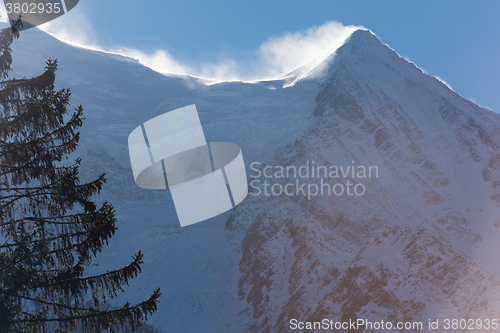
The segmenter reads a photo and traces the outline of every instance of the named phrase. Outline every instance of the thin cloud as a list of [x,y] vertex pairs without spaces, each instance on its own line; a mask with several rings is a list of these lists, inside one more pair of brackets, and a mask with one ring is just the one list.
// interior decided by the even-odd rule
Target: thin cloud
[[50,34],[60,40],[76,46],[97,50],[102,50],[95,42],[97,35],[93,29],[90,22],[85,15],[78,11],[72,11],[56,19],[39,26],[40,30]]
[[321,61],[342,45],[343,43],[355,30],[364,28],[360,26],[343,26],[340,22],[330,21],[318,27],[313,27],[309,29],[292,33],[287,33],[281,36],[271,38],[260,46],[258,54],[263,64],[267,65],[266,72],[271,73],[272,76],[279,76],[289,72],[315,59]]
[[185,74],[209,79],[215,81],[254,81],[279,78],[305,64],[311,63],[319,63],[336,49],[356,30],[363,27],[357,26],[345,26],[338,22],[332,21],[304,30],[293,32],[288,32],[278,36],[274,36],[265,41],[254,53],[250,60],[240,61],[231,58],[215,61],[204,59],[203,64],[190,66],[177,59],[167,51],[159,49],[152,53],[147,53],[137,49],[124,47],[107,48],[96,44],[96,36],[88,19],[82,14],[78,12],[70,12],[64,16],[41,26],[40,29],[69,44],[110,53],[118,54],[136,59],[142,64],[158,72],[166,74]]
[[113,49],[112,52],[118,54],[139,60],[140,63],[156,71],[161,73],[176,74],[189,74],[190,70],[176,61],[174,59],[167,51],[163,50],[158,50],[151,54],[146,53],[136,49],[122,47]]

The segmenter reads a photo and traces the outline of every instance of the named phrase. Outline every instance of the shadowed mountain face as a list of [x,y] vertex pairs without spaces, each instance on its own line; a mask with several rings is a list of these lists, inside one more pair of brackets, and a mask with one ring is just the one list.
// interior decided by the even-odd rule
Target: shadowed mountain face
[[[500,313],[500,263],[498,259],[500,228],[500,117],[458,96],[443,84],[400,57],[368,31],[359,30],[335,53],[315,99],[316,105],[310,116],[311,126],[302,136],[276,149],[266,164],[276,170],[276,166],[316,166],[356,166],[356,174],[321,180],[317,177],[300,178],[300,182],[314,189],[322,184],[362,183],[367,191],[362,195],[319,195],[309,197],[302,195],[267,195],[251,196],[237,208],[226,225],[227,238],[241,248],[239,296],[248,303],[246,313],[254,319],[252,329],[261,332],[284,332],[289,330],[291,318],[301,321],[320,321],[325,318],[337,321],[361,318],[373,321],[423,321],[425,328],[429,320],[449,318],[497,318]],[[359,166],[378,166],[378,178],[358,175]],[[276,177],[268,180],[282,186],[297,182],[293,175],[286,179]]]
[[[493,318],[499,314],[500,263],[497,258],[500,228],[500,116],[465,100],[397,55],[368,31],[356,31],[330,59],[315,69],[300,68],[281,80],[252,83],[230,82],[207,86],[190,77],[166,76],[151,71],[132,59],[68,46],[32,28],[13,43],[15,77],[39,75],[47,58],[58,58],[57,88],[71,88],[73,106],[83,104],[85,118],[77,153],[82,159],[82,180],[92,179],[104,171],[109,179],[99,198],[111,201],[117,212],[118,230],[89,273],[97,274],[129,264],[130,257],[140,249],[146,255],[142,273],[116,303],[137,302],[159,286],[163,292],[158,312],[149,322],[165,332],[288,332],[290,319],[315,321],[327,318],[335,321],[363,318],[375,321],[424,321],[436,318]],[[337,190],[349,182],[357,186],[358,194],[326,195],[251,195],[231,214],[181,229],[168,191],[148,191],[135,186],[128,154],[127,137],[134,128],[155,116],[191,104],[196,104],[207,141],[234,142],[241,147],[249,177],[258,173],[250,167],[255,161],[262,171],[265,166],[301,167],[338,166],[338,177],[318,177],[258,178],[281,185],[296,184],[307,186],[329,185]]]

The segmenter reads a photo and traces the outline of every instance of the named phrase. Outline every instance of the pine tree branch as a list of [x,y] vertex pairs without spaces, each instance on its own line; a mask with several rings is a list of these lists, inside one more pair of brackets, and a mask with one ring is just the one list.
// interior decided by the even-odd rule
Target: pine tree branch
[[[127,303],[122,308],[108,311],[100,311],[94,314],[77,315],[69,316],[62,318],[53,318],[37,320],[33,320],[30,322],[57,322],[79,320],[98,317],[106,316],[110,316],[114,317],[118,314],[123,314],[125,315],[121,323],[123,323],[132,316],[135,320],[139,319],[146,318],[157,310],[157,303],[159,302],[159,298],[161,295],[159,287],[158,289],[154,291],[154,292],[149,299],[136,305],[132,307]],[[81,310],[91,310],[91,308],[86,309]],[[134,315],[130,316],[133,312]]]
[[10,83],[26,82],[32,79],[23,78],[19,79],[14,79],[16,78],[12,79],[11,79],[3,81],[0,82],[0,85],[4,85]]
[[[101,246],[97,247],[95,245],[96,241],[101,242],[101,245],[111,237],[115,230],[113,225],[109,233],[98,239],[87,238],[80,242],[71,244],[71,245],[46,252],[44,252],[44,255],[47,256],[54,254],[64,253],[70,250],[76,249],[80,251],[85,248],[89,248],[94,254],[100,251]],[[17,259],[14,263],[16,264],[28,259],[33,255],[39,254],[34,252],[28,256],[22,257]],[[79,253],[84,256],[86,260],[89,254],[84,253]],[[94,247],[90,248],[91,245],[94,245]],[[20,247],[23,244],[19,244]]]
[[69,305],[59,303],[42,300],[40,299],[22,295],[9,293],[4,293],[9,296],[28,300],[37,303],[53,306],[55,306],[75,311],[86,310],[90,310],[90,308],[88,309],[84,308],[84,309],[77,308],[68,306]]
[[[37,239],[33,240],[28,244],[33,245],[31,244],[36,245],[40,243],[47,243],[55,241],[60,239],[67,238],[71,238],[86,235],[89,233],[86,231],[81,231],[83,232],[79,232],[70,234],[65,234],[55,237],[49,238]],[[14,247],[24,246],[29,245],[25,243],[7,243],[3,245],[0,245],[0,249],[2,249]]]
[[[86,223],[77,219],[84,216],[89,213],[79,213],[77,214],[72,214],[50,217],[25,217],[8,222],[0,223],[1,226],[5,226],[20,223],[18,222],[24,221],[43,222],[43,223],[59,225],[81,224]],[[57,219],[70,219],[70,221],[57,221]]]
[[141,271],[140,265],[144,263],[143,258],[141,251],[133,257],[134,261],[123,268],[111,271],[98,275],[85,278],[77,277],[72,276],[63,280],[46,284],[34,286],[33,288],[44,288],[72,284],[81,286],[86,284],[91,285],[100,284],[107,280],[114,281],[117,286],[125,284],[128,284],[129,279],[136,277]]
[[[2,210],[9,206],[13,205],[15,202],[28,197],[34,200],[38,197],[49,196],[60,196],[61,199],[66,198],[66,203],[80,203],[85,206],[89,204],[88,198],[94,194],[99,192],[103,185],[106,181],[105,174],[101,174],[96,180],[85,184],[72,184],[72,193],[67,192],[66,187],[63,186],[64,182],[69,180],[67,177],[73,178],[72,172],[76,172],[78,170],[70,170],[70,172],[65,174],[52,182],[43,186],[35,187],[33,191],[20,194],[13,194],[1,197],[0,200],[3,201],[7,199],[12,199],[0,205],[0,210]],[[63,187],[65,191],[60,191]],[[43,202],[44,204],[48,204],[47,202]]]
[[[63,290],[67,293],[79,293],[89,287],[92,289],[96,286],[106,286],[106,289],[109,296],[113,297],[117,297],[117,290],[124,290],[120,287],[125,284],[128,285],[129,280],[135,278],[141,271],[141,264],[143,264],[143,256],[140,250],[133,258],[133,262],[123,268],[107,272],[99,275],[83,278],[80,277],[83,272],[83,268],[77,265],[75,270],[55,277],[56,281],[48,283],[30,285],[28,290],[43,289],[52,289],[58,291]],[[0,294],[4,294],[11,295],[11,289],[0,290]]]

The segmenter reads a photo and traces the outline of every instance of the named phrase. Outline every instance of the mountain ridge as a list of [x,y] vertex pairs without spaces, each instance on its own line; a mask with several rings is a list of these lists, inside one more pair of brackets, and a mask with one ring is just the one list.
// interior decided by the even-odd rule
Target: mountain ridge
[[[485,318],[498,314],[498,272],[494,254],[498,252],[500,185],[499,116],[458,96],[439,81],[427,75],[365,32],[356,34],[349,48],[339,49],[324,76],[300,80],[284,89],[285,79],[252,83],[229,82],[203,86],[194,80],[164,76],[133,62],[36,38],[14,41],[14,69],[24,66],[24,75],[38,74],[46,58],[58,56],[60,63],[56,85],[73,89],[72,105],[83,104],[87,119],[82,129],[82,140],[77,152],[82,159],[82,179],[106,172],[109,181],[101,194],[116,206],[118,231],[92,269],[98,273],[127,263],[129,256],[141,248],[146,256],[142,274],[130,284],[134,292],[125,294],[132,303],[145,292],[161,286],[164,299],[152,320],[160,329],[184,332],[285,331],[291,317],[314,320],[324,317],[342,320],[358,317],[393,320],[426,320],[435,315]],[[363,180],[367,194],[360,197],[281,197],[249,196],[234,212],[189,228],[180,228],[169,193],[143,190],[135,187],[128,157],[127,138],[132,129],[150,118],[189,104],[196,104],[207,140],[235,142],[241,147],[249,176],[254,173],[249,164],[301,166],[312,160],[318,165],[378,165],[381,177]]]

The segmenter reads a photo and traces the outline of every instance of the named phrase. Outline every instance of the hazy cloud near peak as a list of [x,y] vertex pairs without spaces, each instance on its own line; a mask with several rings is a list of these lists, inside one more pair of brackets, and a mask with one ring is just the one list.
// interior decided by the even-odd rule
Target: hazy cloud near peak
[[160,73],[186,74],[218,81],[231,81],[235,80],[252,81],[278,78],[313,60],[318,62],[326,58],[332,51],[341,46],[351,33],[362,27],[358,26],[345,26],[338,22],[332,21],[304,30],[286,33],[271,37],[261,44],[248,61],[240,61],[230,58],[222,60],[204,59],[200,65],[189,65],[171,55],[168,51],[159,49],[152,53],[147,53],[137,49],[126,47],[106,47],[95,44],[96,34],[87,18],[79,12],[70,12],[64,16],[41,26],[40,29],[65,42],[82,47],[118,54],[138,59],[140,63]]
[[136,49],[123,47],[119,47],[111,50],[114,54],[115,53],[139,60],[141,64],[142,64],[158,72],[162,73],[185,74],[192,74],[189,69],[184,66],[175,60],[167,51],[163,50],[156,50],[153,54],[148,54],[142,51]]
[[270,38],[260,46],[258,54],[263,61],[261,62],[268,66],[267,72],[271,72],[273,76],[279,76],[287,73],[311,61],[316,58],[321,61],[342,45],[345,40],[356,30],[364,28],[360,26],[344,26],[340,23],[335,21],[329,21],[318,27],[315,26],[309,29],[286,34]]
[[38,28],[43,31],[48,33],[60,40],[78,46],[95,50],[103,50],[95,42],[97,34],[93,29],[90,22],[85,15],[80,12],[71,11],[71,12],[64,15],[54,20],[41,25]]

